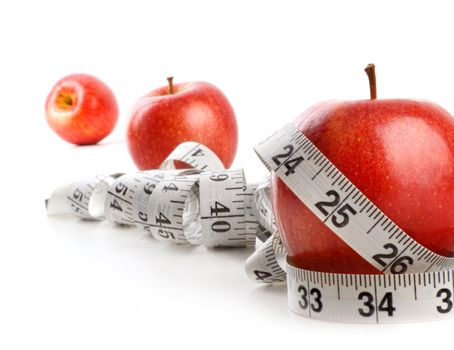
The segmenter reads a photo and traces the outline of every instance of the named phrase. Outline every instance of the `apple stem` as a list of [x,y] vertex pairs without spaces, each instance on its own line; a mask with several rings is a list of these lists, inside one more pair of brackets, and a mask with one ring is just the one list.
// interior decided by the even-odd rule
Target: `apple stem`
[[169,77],[167,78],[168,84],[168,92],[169,94],[173,94],[174,92],[173,81],[173,77]]
[[377,98],[376,76],[375,71],[375,65],[371,63],[370,65],[369,63],[365,69],[366,74],[367,73],[369,81],[370,93],[370,98],[373,100]]

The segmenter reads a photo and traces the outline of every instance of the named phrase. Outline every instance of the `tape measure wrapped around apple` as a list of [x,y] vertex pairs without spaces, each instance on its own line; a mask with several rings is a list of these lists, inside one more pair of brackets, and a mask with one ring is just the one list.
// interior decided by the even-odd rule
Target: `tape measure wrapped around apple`
[[[178,244],[203,244],[207,247],[241,247],[254,245],[258,224],[252,211],[252,198],[257,185],[246,183],[243,170],[223,170],[222,162],[212,151],[202,144],[193,142],[185,142],[177,147],[162,164],[159,170],[142,171],[135,174],[118,174],[79,181],[57,188],[46,202],[48,215],[72,214],[83,219],[98,220],[105,219],[113,223],[136,226],[145,230],[158,240]],[[175,163],[189,165],[192,169],[175,169]]]
[[[255,147],[257,154],[272,173],[272,192],[277,226],[288,254],[286,264],[289,305],[291,310],[304,316],[320,319],[365,323],[386,323],[445,318],[454,316],[454,258],[450,257],[454,247],[454,218],[445,211],[454,206],[454,119],[440,107],[428,102],[405,100],[376,100],[375,74],[373,65],[369,65],[366,70],[370,78],[371,100],[352,102],[329,102],[312,107],[294,123],[286,126]],[[247,271],[252,278],[261,282],[273,282],[273,272],[266,269],[273,256],[256,253],[248,260]],[[274,236],[264,244],[269,247]]]

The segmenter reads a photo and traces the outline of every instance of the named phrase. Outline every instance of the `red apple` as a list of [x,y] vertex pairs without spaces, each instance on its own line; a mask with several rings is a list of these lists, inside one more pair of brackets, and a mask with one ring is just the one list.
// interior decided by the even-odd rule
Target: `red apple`
[[127,130],[127,144],[132,158],[139,169],[156,169],[172,151],[181,143],[187,141],[193,141],[201,143],[213,150],[228,169],[232,163],[237,149],[238,133],[235,115],[232,107],[222,92],[215,86],[206,82],[198,82],[184,83],[173,85],[172,78],[168,78],[169,85],[152,91],[137,102],[132,109]]
[[94,144],[98,142],[108,135],[114,128],[118,118],[118,107],[114,94],[108,86],[96,77],[84,74],[73,74],[63,78],[57,82],[48,95],[45,106],[46,115],[47,121],[50,126],[60,137],[68,142],[79,145],[85,145]]
[[[375,100],[375,76],[372,66],[368,66],[371,84],[372,100],[322,102],[307,110],[295,120],[294,125],[302,132],[378,207],[415,240],[432,251],[445,256],[452,256],[454,249],[454,165],[454,119],[449,113],[436,104],[427,101],[399,99]],[[273,204],[278,224],[289,255],[289,262],[296,267],[328,272],[347,273],[380,273],[338,237],[324,224],[274,175],[272,184]]]

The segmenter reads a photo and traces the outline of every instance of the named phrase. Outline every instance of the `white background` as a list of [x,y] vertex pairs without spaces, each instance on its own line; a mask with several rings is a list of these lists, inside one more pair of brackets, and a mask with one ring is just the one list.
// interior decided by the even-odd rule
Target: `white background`
[[[124,143],[125,127],[129,108],[136,99],[151,89],[164,85],[167,75],[175,75],[175,81],[207,80],[220,87],[229,98],[237,114],[241,141],[234,166],[244,167],[249,180],[259,180],[265,172],[250,148],[284,123],[291,120],[312,104],[325,99],[366,99],[369,93],[364,67],[371,61],[377,65],[378,97],[414,97],[432,100],[454,113],[454,16],[449,1],[315,1],[310,3],[285,1],[216,2],[212,1],[22,1],[0,2],[0,133],[2,169],[0,187],[1,207],[0,252],[0,349],[82,349],[178,347],[182,348],[307,347],[380,349],[398,346],[450,345],[454,321],[388,326],[345,325],[306,320],[287,311],[285,286],[257,287],[243,273],[243,262],[252,251],[174,247],[159,243],[135,230],[121,229],[105,223],[90,223],[69,219],[47,219],[43,200],[58,183],[95,173],[135,170]],[[73,147],[55,136],[45,122],[43,106],[47,93],[59,78],[73,72],[91,73],[105,81],[117,95],[121,115],[114,133],[96,147]]]

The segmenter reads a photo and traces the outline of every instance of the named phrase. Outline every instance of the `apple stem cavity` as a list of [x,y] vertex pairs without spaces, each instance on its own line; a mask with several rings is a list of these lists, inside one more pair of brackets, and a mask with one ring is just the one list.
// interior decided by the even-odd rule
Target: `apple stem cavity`
[[173,77],[169,77],[167,78],[168,84],[168,94],[173,94],[174,92],[173,81]]
[[370,98],[374,101],[377,97],[376,76],[375,71],[375,65],[371,63],[370,65],[369,63],[365,69],[365,71],[367,75],[369,80],[370,94]]
[[70,109],[72,106],[74,102],[73,98],[72,98],[71,94],[63,92],[60,92],[56,98],[56,104],[62,109]]

